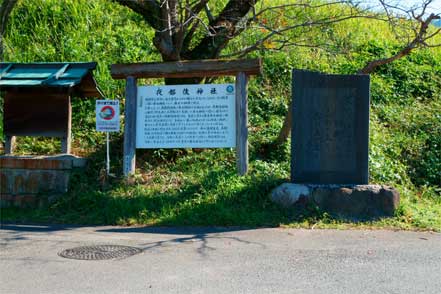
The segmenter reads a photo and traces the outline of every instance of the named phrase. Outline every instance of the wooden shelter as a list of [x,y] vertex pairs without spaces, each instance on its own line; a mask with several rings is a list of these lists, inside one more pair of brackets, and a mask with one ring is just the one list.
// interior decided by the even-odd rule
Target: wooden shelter
[[5,92],[4,99],[4,110],[3,125],[6,142],[5,153],[13,153],[14,148],[15,136],[32,136],[59,137],[62,141],[61,145],[62,153],[70,153],[71,138],[71,97],[97,97],[103,97],[91,72],[97,67],[95,62],[87,63],[0,63],[0,90]]

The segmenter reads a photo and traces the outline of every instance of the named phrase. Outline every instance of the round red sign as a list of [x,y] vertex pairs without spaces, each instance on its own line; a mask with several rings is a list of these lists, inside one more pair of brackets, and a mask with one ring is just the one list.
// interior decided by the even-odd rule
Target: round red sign
[[100,117],[105,120],[111,120],[115,115],[115,111],[113,107],[108,105],[103,107],[102,107],[99,114]]

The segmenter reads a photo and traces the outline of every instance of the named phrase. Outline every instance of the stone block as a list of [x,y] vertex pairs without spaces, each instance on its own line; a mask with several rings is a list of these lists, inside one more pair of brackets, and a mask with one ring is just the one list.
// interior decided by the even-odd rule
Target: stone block
[[45,171],[40,171],[40,179],[41,179],[39,188],[41,192],[45,193],[56,190],[55,187],[55,172],[47,170],[43,170]]
[[35,158],[12,156],[0,156],[0,168],[5,169],[7,168],[12,169],[28,169],[26,170],[35,169],[47,169],[51,170],[70,169],[72,168],[72,161],[63,159],[56,159],[36,157]]
[[24,192],[25,190],[25,182],[24,178],[25,174],[16,174],[18,175],[14,175],[14,181],[12,193],[15,194],[19,194]]
[[281,205],[285,207],[289,207],[293,205],[302,197],[308,198],[310,191],[309,186],[298,184],[285,183],[280,186],[274,189],[271,193],[271,197],[272,201]]
[[[343,216],[343,217],[368,218],[386,216],[393,216],[395,211],[399,206],[399,193],[394,189],[388,186],[370,185],[357,185],[352,187],[326,188],[314,189],[311,199],[314,204],[318,206],[321,210],[326,211],[334,215]],[[326,192],[322,191],[324,190],[329,190]]]
[[26,185],[25,187],[26,193],[30,193],[35,194],[39,192],[40,181],[40,177],[39,173],[35,172],[30,172],[26,180]]
[[35,207],[38,203],[38,197],[35,195],[18,195],[20,196],[16,196],[16,205],[17,207],[26,208],[31,208]]
[[56,191],[60,193],[65,193],[68,191],[68,187],[69,183],[70,175],[69,173],[61,173],[59,172],[55,174],[55,191]]
[[393,215],[395,211],[399,206],[400,201],[400,197],[399,192],[395,189],[391,187],[387,186],[383,186],[378,194],[373,194],[373,200],[376,204],[375,207],[379,207],[381,212],[383,212],[388,215]]
[[399,206],[400,198],[398,191],[393,188],[388,186],[372,185],[355,185],[351,186],[339,185],[304,185],[285,183],[274,189],[271,194],[271,200],[285,207],[293,207],[302,197],[306,197],[306,203],[315,205],[321,210],[336,216],[347,218],[355,218],[359,219],[372,218],[387,216],[393,216]]
[[2,171],[0,171],[0,194],[7,194],[12,192],[12,191],[9,178],[7,173]]
[[14,203],[15,197],[13,195],[9,194],[0,193],[0,207],[9,207]]
[[72,169],[85,166],[87,160],[70,155],[50,156],[13,156],[7,155],[5,156],[0,156],[0,185],[1,207],[15,206],[20,207],[34,207],[52,201],[68,191],[70,176]]

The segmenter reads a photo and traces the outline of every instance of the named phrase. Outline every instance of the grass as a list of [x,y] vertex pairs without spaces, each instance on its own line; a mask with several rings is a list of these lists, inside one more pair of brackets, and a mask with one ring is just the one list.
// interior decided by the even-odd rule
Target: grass
[[[1,209],[1,221],[21,221],[84,224],[154,225],[281,226],[315,228],[378,228],[417,229],[441,231],[441,115],[441,48],[416,51],[409,56],[389,65],[381,67],[371,76],[370,169],[370,183],[390,184],[401,192],[401,206],[394,217],[367,222],[351,222],[335,218],[312,207],[295,210],[284,210],[268,200],[271,189],[289,178],[290,147],[289,142],[276,150],[262,148],[274,140],[283,122],[291,95],[291,68],[297,68],[336,73],[354,73],[370,59],[390,56],[400,48],[388,26],[364,18],[330,26],[323,32],[319,28],[306,31],[312,42],[329,44],[338,54],[315,48],[291,47],[281,51],[264,50],[254,53],[253,57],[262,57],[264,66],[263,75],[249,80],[250,172],[246,177],[236,176],[234,151],[228,149],[194,150],[138,150],[136,175],[127,181],[118,177],[106,179],[103,172],[105,156],[103,152],[104,135],[94,131],[94,100],[73,99],[73,149],[75,154],[89,157],[88,170],[75,173],[68,193],[54,203],[35,209]],[[28,0],[19,2],[14,10],[5,35],[5,60],[19,62],[42,61],[97,61],[96,80],[109,98],[120,99],[124,110],[124,83],[112,79],[108,68],[111,63],[160,61],[159,56],[152,43],[153,32],[140,17],[126,8],[107,0]],[[59,140],[19,137],[18,142],[18,154],[56,154],[60,148]],[[242,36],[233,40],[224,53],[233,52],[262,36],[262,30],[251,30]],[[112,134],[112,171],[118,174],[121,169],[122,134]],[[292,31],[290,36],[295,40],[305,35],[300,31]],[[283,17],[278,15],[268,20],[278,21]],[[299,12],[294,15],[308,17],[303,11]],[[0,139],[2,138],[2,121],[0,118]],[[141,81],[155,84],[159,81]]]
[[199,152],[185,151],[189,154],[177,156],[176,160],[159,164],[155,161],[162,156],[166,157],[171,154],[158,154],[149,160],[139,159],[140,165],[136,175],[128,180],[112,179],[104,182],[94,168],[90,167],[86,173],[79,172],[74,175],[70,192],[54,204],[43,208],[26,210],[12,208],[2,209],[2,221],[48,223],[133,225],[220,226],[280,226],[306,228],[385,228],[441,231],[441,201],[430,188],[423,188],[419,191],[410,191],[405,187],[397,187],[401,194],[401,206],[395,217],[366,222],[347,221],[330,216],[311,207],[305,209],[289,210],[280,207],[271,202],[269,196],[271,190],[279,184],[288,180],[288,164],[261,160],[253,158],[248,176],[240,177],[236,174],[234,151],[218,149]]

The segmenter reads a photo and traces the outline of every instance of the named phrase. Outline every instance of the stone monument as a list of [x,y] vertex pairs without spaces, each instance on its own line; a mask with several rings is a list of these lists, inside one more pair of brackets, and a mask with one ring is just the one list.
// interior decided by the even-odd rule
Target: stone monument
[[369,130],[369,75],[329,75],[305,71],[293,70],[293,110],[291,180],[297,183],[330,184],[368,184],[368,152]]
[[300,203],[312,203],[322,210],[335,215],[353,218],[368,218],[386,216],[392,216],[399,205],[399,195],[396,190],[388,186],[368,185],[369,108],[370,86],[370,79],[368,75],[331,75],[299,70],[293,70],[292,136],[291,151],[291,183],[285,183],[273,190],[271,197],[273,201],[287,207]]

